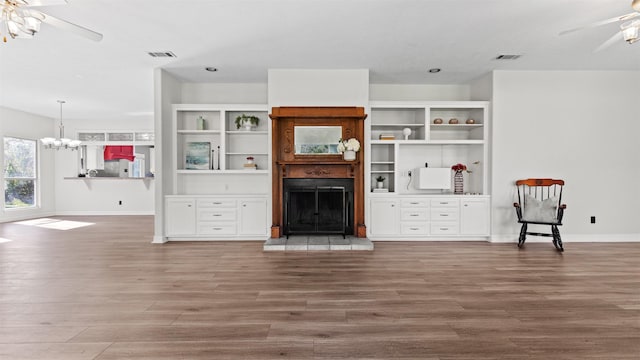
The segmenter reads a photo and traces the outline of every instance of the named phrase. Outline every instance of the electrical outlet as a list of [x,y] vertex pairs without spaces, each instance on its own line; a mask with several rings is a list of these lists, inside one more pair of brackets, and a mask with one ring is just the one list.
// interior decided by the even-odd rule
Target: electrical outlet
[[408,176],[411,177],[412,175],[412,171],[408,171]]
[[590,218],[590,222],[591,224],[595,224],[596,222],[596,218],[595,216],[591,216]]
[[119,200],[118,205],[122,205],[122,200]]

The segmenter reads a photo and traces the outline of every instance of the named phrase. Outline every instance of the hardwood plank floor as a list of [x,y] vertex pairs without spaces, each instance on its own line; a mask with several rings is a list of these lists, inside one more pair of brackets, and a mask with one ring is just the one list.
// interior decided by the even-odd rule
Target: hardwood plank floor
[[550,243],[532,243],[519,250],[514,244],[492,244],[480,242],[376,242],[374,252],[262,252],[262,242],[198,242],[151,244],[153,218],[148,216],[126,217],[58,217],[32,225],[11,223],[0,224],[0,359],[155,359],[433,359],[640,359],[640,243],[568,243],[564,254],[557,253]]

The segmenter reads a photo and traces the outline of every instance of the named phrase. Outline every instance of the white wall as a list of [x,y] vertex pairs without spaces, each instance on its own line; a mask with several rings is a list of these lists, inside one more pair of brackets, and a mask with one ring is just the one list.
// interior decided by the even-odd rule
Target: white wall
[[309,70],[295,69],[271,69],[268,73],[268,103],[270,107],[287,106],[358,106],[367,107],[369,99],[369,71],[365,69],[341,70],[319,70],[313,69]]
[[[98,179],[88,179],[78,180],[77,176],[79,172],[79,151],[56,151],[56,174],[55,181],[56,213],[62,215],[149,215],[154,213],[154,189],[155,179],[146,180]],[[92,120],[64,119],[66,137],[77,138],[78,131],[153,131],[154,126],[152,117],[143,116],[136,120],[127,120],[115,119],[108,122]],[[76,179],[65,179],[72,177]]]
[[181,102],[181,83],[174,77],[164,70],[157,68],[154,72],[154,116],[156,147],[156,157],[155,166],[156,170],[155,189],[155,196],[154,243],[160,243],[165,242],[164,233],[164,196],[169,193],[173,186],[172,180],[173,178],[171,169],[172,149],[170,145],[172,140],[172,104]]
[[201,83],[186,83],[181,85],[181,102],[191,104],[230,104],[234,103],[253,104],[267,104],[267,83],[261,83],[233,84]]
[[394,84],[372,84],[369,86],[370,92],[370,101],[439,101],[470,100],[470,89],[469,85],[439,85],[417,84],[406,84],[402,85]]
[[[493,234],[494,240],[515,240],[518,228],[513,207],[516,179],[534,177],[548,177],[564,179],[566,183],[564,198],[567,208],[561,233],[565,240],[640,240],[640,224],[637,206],[640,200],[637,183],[640,176],[640,109],[638,105],[640,97],[640,72],[593,72],[581,71],[559,72],[531,71],[496,71],[493,76],[493,104],[492,198]],[[596,224],[589,224],[590,216],[596,216]]]
[[[39,165],[38,172],[40,179],[38,184],[41,196],[39,200],[39,207],[30,209],[13,209],[5,211],[4,206],[0,206],[0,222],[12,221],[43,216],[52,216],[55,212],[54,178],[56,174],[55,159],[55,151],[49,150],[43,150],[38,140],[38,147]],[[57,124],[53,119],[11,109],[0,107],[0,138],[7,136],[37,140],[43,137],[57,136]],[[0,163],[4,164],[4,159],[3,155],[4,151],[0,151]],[[4,170],[0,174],[2,184],[4,184]]]

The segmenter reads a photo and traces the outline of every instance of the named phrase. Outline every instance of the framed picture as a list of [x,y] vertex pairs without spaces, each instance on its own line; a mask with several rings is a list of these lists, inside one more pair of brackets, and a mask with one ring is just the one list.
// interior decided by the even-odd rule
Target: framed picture
[[189,142],[186,144],[185,159],[185,169],[196,170],[207,170],[211,169],[211,144],[208,142]]

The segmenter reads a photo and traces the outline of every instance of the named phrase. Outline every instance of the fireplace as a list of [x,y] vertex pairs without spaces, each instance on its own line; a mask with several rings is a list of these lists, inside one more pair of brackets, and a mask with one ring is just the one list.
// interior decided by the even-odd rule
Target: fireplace
[[[364,121],[367,116],[362,107],[274,107],[270,116],[272,120],[272,217],[271,238],[277,238],[294,234],[330,234],[353,235],[357,237],[366,237],[366,229],[364,211],[364,146],[356,155],[356,159],[352,161],[345,161],[341,155],[330,150],[332,145],[325,142],[317,148],[330,149],[321,154],[301,151],[297,147],[296,134],[312,132],[316,129],[337,129],[335,144],[341,139],[355,138],[364,144]],[[309,131],[300,131],[306,127]]]
[[353,235],[353,179],[321,179],[284,179],[283,185],[284,207],[284,235],[288,236],[294,234],[330,234]]

